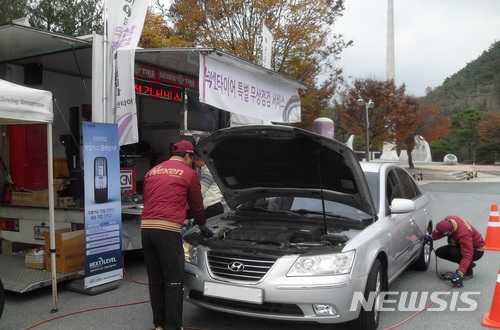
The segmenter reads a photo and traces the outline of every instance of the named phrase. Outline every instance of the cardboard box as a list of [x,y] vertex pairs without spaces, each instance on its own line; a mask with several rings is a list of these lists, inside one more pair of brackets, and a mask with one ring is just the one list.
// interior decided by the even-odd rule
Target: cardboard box
[[18,190],[12,192],[12,205],[35,206],[48,207],[48,190],[35,191],[27,190]]
[[32,192],[30,191],[21,190],[17,190],[12,192],[12,204],[15,205],[30,205],[34,204],[34,196]]
[[[73,231],[69,231],[69,229],[63,229],[59,230],[56,230],[55,234],[56,252],[56,273],[65,273],[78,271],[84,269],[85,256],[84,245],[84,230]],[[45,232],[45,246],[46,266],[46,270],[51,271],[50,238],[50,232]]]
[[33,250],[29,251],[25,256],[25,268],[40,269],[42,270],[46,268],[45,252],[43,248],[35,250]]
[[45,191],[34,191],[34,206],[39,206],[48,207],[48,190],[43,190]]
[[[12,204],[15,205],[31,206],[48,207],[48,190],[34,190],[20,189],[12,192]],[[56,192],[69,186],[69,179],[54,179],[53,183],[54,191],[54,206],[58,207],[58,195]]]

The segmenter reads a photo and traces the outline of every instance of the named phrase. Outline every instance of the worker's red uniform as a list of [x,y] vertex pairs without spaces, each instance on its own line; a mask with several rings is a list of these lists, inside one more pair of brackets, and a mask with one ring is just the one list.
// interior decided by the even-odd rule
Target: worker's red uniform
[[[484,247],[485,243],[480,233],[468,222],[460,217],[451,215],[446,217],[443,221],[450,221],[453,225],[453,230],[449,236],[448,234],[448,244],[458,246],[462,257],[457,270],[463,274],[466,273],[472,261],[473,257],[474,249],[480,251],[484,251]],[[431,233],[434,240],[441,238],[445,236],[435,230]]]

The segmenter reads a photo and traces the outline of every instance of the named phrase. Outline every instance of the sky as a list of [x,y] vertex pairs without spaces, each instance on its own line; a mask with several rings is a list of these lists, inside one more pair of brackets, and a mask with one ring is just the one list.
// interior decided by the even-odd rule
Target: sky
[[[407,95],[424,96],[426,87],[434,88],[439,86],[449,77],[476,59],[496,41],[500,41],[500,0],[393,0],[394,4],[395,81],[397,86],[405,83]],[[347,48],[342,52],[340,61],[336,61],[336,66],[342,68],[347,79],[365,79],[386,80],[386,72],[387,0],[345,0],[345,10],[343,15],[334,26],[333,31],[344,35],[344,40],[352,40],[354,45]]]

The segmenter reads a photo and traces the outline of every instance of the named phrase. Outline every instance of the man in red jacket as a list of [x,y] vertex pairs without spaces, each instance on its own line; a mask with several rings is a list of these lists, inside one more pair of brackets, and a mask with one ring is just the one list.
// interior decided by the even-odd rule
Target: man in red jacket
[[188,206],[192,217],[199,226],[203,236],[208,237],[213,235],[210,229],[205,226],[206,218],[204,210],[199,178],[192,166],[194,151],[192,143],[185,140],[173,144],[172,158],[153,167],[145,176],[144,181],[143,198],[144,206],[141,218],[141,235],[144,257],[148,276],[150,297],[153,314],[153,323],[157,330],[179,330],[182,326],[184,255],[180,231],[186,217]]
[[467,221],[457,216],[450,215],[443,220],[437,223],[435,228],[430,237],[435,240],[445,236],[448,237],[448,244],[435,250],[436,256],[459,264],[455,274],[451,281],[454,285],[461,286],[464,279],[469,279],[473,277],[473,268],[477,265],[473,262],[478,260],[483,256],[485,243],[480,233]]

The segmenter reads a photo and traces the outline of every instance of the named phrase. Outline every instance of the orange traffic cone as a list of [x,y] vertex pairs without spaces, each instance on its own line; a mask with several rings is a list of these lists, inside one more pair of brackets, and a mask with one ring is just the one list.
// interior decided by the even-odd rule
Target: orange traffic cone
[[498,204],[492,204],[489,219],[487,230],[485,238],[485,250],[493,250],[500,251],[500,221],[498,209]]
[[483,317],[482,325],[486,327],[492,328],[496,328],[500,329],[500,269],[497,277],[496,286],[492,302],[491,308],[489,313],[485,313]]

